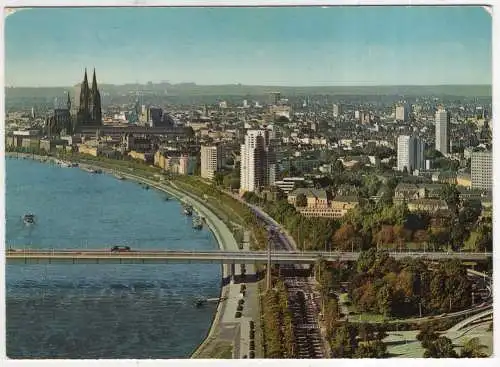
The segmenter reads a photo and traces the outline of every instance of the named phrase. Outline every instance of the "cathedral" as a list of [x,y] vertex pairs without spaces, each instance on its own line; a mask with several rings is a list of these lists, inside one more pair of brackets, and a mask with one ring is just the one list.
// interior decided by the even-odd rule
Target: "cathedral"
[[74,128],[73,124],[73,120],[71,114],[71,102],[70,97],[68,92],[66,106],[56,103],[55,102],[54,111],[47,117],[46,124],[46,132],[48,136],[52,136],[59,135],[62,133],[67,134],[72,132]]
[[80,94],[80,103],[76,118],[76,127],[93,126],[98,126],[102,125],[101,97],[97,85],[95,68],[93,74],[92,86],[90,89],[87,77],[87,70],[85,69],[84,79],[81,85]]

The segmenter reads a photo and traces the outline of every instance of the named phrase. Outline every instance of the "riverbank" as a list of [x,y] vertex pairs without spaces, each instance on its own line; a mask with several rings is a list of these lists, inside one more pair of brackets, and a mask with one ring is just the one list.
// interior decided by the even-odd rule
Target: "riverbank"
[[[209,330],[205,339],[195,350],[191,355],[191,358],[229,358],[234,357],[239,358],[239,354],[235,355],[234,350],[240,348],[234,347],[239,343],[237,330],[240,322],[235,317],[236,310],[240,296],[240,285],[222,283],[219,302]],[[225,223],[203,204],[201,199],[175,186],[175,183],[158,182],[138,175],[136,171],[131,172],[126,170],[110,169],[96,163],[91,164],[85,163],[78,163],[81,169],[100,169],[104,173],[118,175],[131,180],[145,184],[160,191],[168,193],[181,201],[188,201],[198,213],[205,218],[207,224],[217,241],[219,249],[227,251],[239,251],[238,245],[232,233]],[[22,159],[32,159],[42,162],[59,162],[58,158],[47,156],[40,156],[31,154],[6,152],[6,157],[16,157]],[[222,265],[222,272],[223,281],[230,276],[229,267]]]

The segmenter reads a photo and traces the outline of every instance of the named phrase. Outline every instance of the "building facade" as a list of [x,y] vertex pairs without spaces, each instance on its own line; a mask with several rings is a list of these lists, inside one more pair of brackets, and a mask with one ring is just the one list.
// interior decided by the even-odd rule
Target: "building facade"
[[424,168],[425,161],[424,160],[424,153],[425,145],[423,141],[417,137],[411,136],[402,135],[398,137],[397,146],[397,169],[402,172],[406,166],[407,171],[410,172],[417,169],[419,170]]
[[342,105],[340,104],[334,104],[333,107],[333,116],[336,117],[340,117],[343,113]]
[[69,134],[73,133],[73,120],[71,114],[71,102],[70,97],[68,92],[66,106],[56,106],[52,114],[47,117],[46,124],[46,132],[49,137],[56,136],[62,134]]
[[492,174],[492,151],[486,151],[484,152],[473,152],[471,156],[471,187],[481,189],[492,190],[492,183],[493,179]]
[[449,148],[450,144],[449,141],[449,128],[450,116],[448,112],[440,107],[435,115],[435,149],[440,152],[444,155],[450,153]]
[[409,106],[405,104],[406,105],[397,105],[395,109],[395,120],[401,122],[405,122],[409,121],[410,117],[410,108]]
[[248,130],[245,139],[245,143],[241,145],[240,192],[252,192],[261,190],[264,187],[274,185],[276,174],[276,161],[270,144],[269,133],[267,130]]
[[222,166],[222,149],[220,145],[215,146],[201,146],[200,152],[201,166],[201,177],[207,179],[213,179],[216,173]]

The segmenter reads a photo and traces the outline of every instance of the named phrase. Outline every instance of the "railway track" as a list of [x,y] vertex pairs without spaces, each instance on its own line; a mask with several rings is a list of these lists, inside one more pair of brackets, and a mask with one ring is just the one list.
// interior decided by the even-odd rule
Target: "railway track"
[[[318,318],[320,312],[319,293],[315,291],[314,280],[308,276],[307,269],[299,265],[280,265],[280,273],[288,292],[288,307],[292,314],[292,320],[295,338],[296,349],[296,357],[300,359],[318,359],[325,358],[325,342],[322,337]],[[293,250],[289,244],[283,240],[282,236],[276,235],[272,237],[272,243],[275,250]]]
[[[310,279],[303,277],[289,275],[291,276],[284,276],[284,282],[287,288],[288,294],[289,308],[292,313],[294,332],[296,340],[297,353],[297,357],[301,359],[316,359],[325,357],[323,342],[317,317],[320,311],[319,304],[317,299],[318,295],[314,291]],[[289,266],[291,272],[295,271],[294,266]]]

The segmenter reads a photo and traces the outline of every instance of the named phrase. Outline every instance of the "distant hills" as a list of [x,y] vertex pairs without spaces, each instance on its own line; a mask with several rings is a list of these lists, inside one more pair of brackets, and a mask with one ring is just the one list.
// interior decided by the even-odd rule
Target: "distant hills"
[[[220,95],[229,96],[262,96],[274,91],[281,92],[283,96],[322,95],[382,95],[421,96],[450,96],[473,97],[490,97],[492,93],[492,85],[448,85],[426,86],[335,86],[313,87],[254,86],[237,84],[229,85],[199,85],[192,83],[175,84],[163,83],[154,84],[150,83],[147,84],[130,84],[120,85],[100,84],[101,92],[111,95],[135,94],[136,90],[148,94],[155,94],[173,96],[215,96]],[[74,95],[75,86],[67,87],[6,87],[6,99],[31,98],[51,98],[63,96],[65,92],[69,90],[71,95]]]
[[[457,100],[475,98],[485,101],[491,100],[492,90],[491,85],[454,85],[432,86],[350,86],[298,87],[232,85],[197,85],[193,83],[175,84],[163,83],[133,84],[120,85],[100,84],[103,107],[112,104],[127,104],[136,100],[136,93],[140,91],[143,96],[142,102],[157,105],[189,105],[214,104],[221,100],[225,100],[232,104],[238,104],[244,99],[266,103],[270,92],[280,92],[282,96],[296,102],[307,96],[328,96],[329,102],[354,98],[384,100],[391,103],[402,98],[411,98],[423,96],[432,97],[437,97],[444,100]],[[66,104],[65,94],[68,90],[75,106],[79,103],[75,97],[78,86],[63,87],[10,87],[5,89],[6,93],[5,104],[7,112],[31,109],[34,105],[41,113],[54,107],[56,98],[59,103]]]

